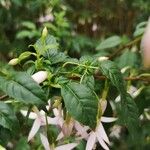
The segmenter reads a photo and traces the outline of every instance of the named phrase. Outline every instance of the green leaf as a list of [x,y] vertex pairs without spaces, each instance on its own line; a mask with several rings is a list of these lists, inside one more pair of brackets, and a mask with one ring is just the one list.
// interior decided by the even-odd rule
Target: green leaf
[[110,37],[101,42],[96,48],[96,50],[100,50],[112,48],[117,46],[121,44],[122,40],[119,36],[113,36],[111,37]]
[[16,34],[16,38],[18,39],[22,39],[28,37],[29,39],[31,35],[31,31],[25,30],[23,30],[21,31]]
[[123,78],[121,73],[119,69],[115,63],[109,60],[104,60],[106,61],[102,61],[100,64],[100,68],[103,74],[104,75],[109,79],[110,79],[112,84],[116,87],[121,94],[121,96],[125,98],[126,94],[126,90],[125,90]]
[[98,108],[98,101],[93,91],[85,85],[72,82],[62,86],[61,93],[65,103],[65,108],[66,106],[67,110],[70,114],[74,118],[85,125],[87,125],[91,127],[91,128],[95,128],[96,126],[96,119]]
[[137,28],[133,34],[134,38],[135,37],[142,35],[145,31],[145,28]]
[[142,21],[144,22],[139,22],[141,23],[137,24],[136,29],[146,27],[146,26],[148,22],[146,21]]
[[109,79],[110,79],[114,86],[117,88],[121,95],[121,100],[117,105],[117,110],[119,117],[120,122],[127,127],[130,132],[131,133],[133,134],[135,130],[133,129],[138,128],[135,126],[138,126],[138,110],[136,105],[132,98],[129,94],[127,94],[125,89],[123,79],[121,73],[118,68],[116,64],[115,63],[108,60],[101,62],[100,67],[103,74]]
[[119,117],[119,123],[121,123],[121,124],[126,126],[131,134],[133,135],[138,131],[139,127],[139,118],[138,120],[139,114],[138,109],[132,97],[128,94],[126,96],[126,100],[124,104],[124,106],[122,106],[121,102],[118,102],[117,105],[117,110]]
[[59,52],[56,50],[48,50],[47,52],[46,50],[44,57],[45,55],[45,58],[49,60],[51,63],[52,64],[56,64],[61,62],[65,62],[65,60],[67,57],[64,53],[60,52]]
[[85,150],[86,148],[86,141],[85,140],[81,140],[77,147],[76,146],[76,150]]
[[30,147],[26,138],[25,137],[21,137],[21,138],[18,142],[16,146],[15,150],[30,150]]
[[58,46],[58,44],[55,37],[50,35],[48,35],[47,34],[46,39],[40,38],[34,45],[34,47],[37,52],[38,53],[42,55],[44,55],[47,50],[57,50]]
[[142,35],[144,33],[146,25],[147,25],[147,22],[145,21],[143,22],[142,22],[138,24],[137,25],[134,33],[133,34],[134,38],[135,37]]
[[16,122],[17,124],[17,120],[15,115],[11,107],[8,106],[10,105],[3,103],[5,102],[0,102],[0,125],[3,126],[3,127],[8,129],[11,130],[13,129],[15,123],[17,126]]
[[21,23],[21,25],[28,28],[28,29],[35,30],[36,28],[35,24],[33,22],[27,21],[25,21]]
[[122,68],[129,66],[133,68],[138,68],[140,63],[139,59],[136,52],[132,52],[132,51],[127,50],[119,57],[118,61],[118,65],[121,69]]
[[94,91],[95,81],[93,76],[85,76],[82,81],[82,84],[86,85],[88,87],[92,90]]
[[23,52],[18,58],[20,62],[21,61],[27,58],[31,55],[34,54],[29,51],[25,51],[27,52]]
[[11,97],[16,98],[14,99],[20,100],[27,104],[43,104],[46,99],[44,92],[38,84],[32,79],[30,75],[29,75],[25,72],[16,72],[9,78],[5,78],[7,77],[0,76],[0,89],[10,96]]
[[86,65],[93,65],[94,66],[95,65],[96,67],[97,63],[97,59],[96,59],[91,56],[85,55],[86,56],[82,56],[79,61],[79,63]]

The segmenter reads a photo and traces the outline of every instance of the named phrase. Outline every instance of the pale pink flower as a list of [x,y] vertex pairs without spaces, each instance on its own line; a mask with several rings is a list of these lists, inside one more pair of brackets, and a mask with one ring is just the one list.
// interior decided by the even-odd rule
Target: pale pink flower
[[45,16],[40,16],[39,21],[41,23],[48,22],[48,21],[52,22],[54,19],[54,17],[52,13],[49,14]]
[[141,46],[143,50],[143,59],[144,67],[149,68],[150,66],[150,18],[149,18],[147,26],[144,34],[142,38]]
[[[108,137],[102,124],[102,122],[107,123],[109,123],[117,120],[117,118],[111,117],[103,117],[103,115],[100,119],[100,120],[95,130],[96,131],[91,131],[89,134],[89,136],[87,140],[86,150],[92,150],[97,141],[99,142],[102,147],[106,150],[110,150],[109,149],[108,145],[110,145],[110,142]],[[105,110],[107,105],[107,101],[105,100],[101,100],[101,103],[100,103],[102,107],[102,114],[103,114]]]
[[67,136],[67,137],[70,136],[73,130],[73,128],[77,131],[76,135],[86,139],[88,136],[87,132],[86,131],[90,128],[86,126],[82,126],[78,121],[72,119],[74,118],[71,118],[69,122],[66,122],[63,118],[61,111],[59,111],[59,110],[55,108],[53,111],[54,111],[55,116],[59,118],[58,121],[59,119],[58,124],[59,124],[61,128],[61,132],[59,134],[57,138],[57,141]]
[[99,142],[102,147],[106,150],[109,150],[109,146],[108,148],[107,144],[110,145],[110,142],[108,137],[103,126],[101,122],[103,122],[107,123],[112,122],[117,120],[117,118],[109,117],[101,117],[101,119],[95,131],[91,131],[88,138],[86,148],[86,150],[92,150],[97,141]]
[[62,127],[62,130],[58,136],[57,139],[57,141],[67,136],[70,136],[73,130],[73,127],[75,129],[77,133],[76,134],[77,137],[76,140],[80,140],[84,138],[85,139],[87,139],[88,135],[87,130],[90,128],[87,126],[82,126],[79,122],[74,120],[73,122],[65,123],[65,121]]
[[[31,119],[35,119],[31,129],[28,137],[28,141],[30,141],[35,135],[37,133],[41,126],[45,126],[46,125],[46,121],[47,119],[47,123],[50,124],[54,125],[58,125],[58,122],[59,118],[57,117],[52,118],[47,116],[47,118],[44,111],[43,110],[39,111],[38,110],[36,107],[35,112],[30,112],[29,117]],[[21,113],[25,116],[27,115],[27,111],[23,110],[21,110]]]

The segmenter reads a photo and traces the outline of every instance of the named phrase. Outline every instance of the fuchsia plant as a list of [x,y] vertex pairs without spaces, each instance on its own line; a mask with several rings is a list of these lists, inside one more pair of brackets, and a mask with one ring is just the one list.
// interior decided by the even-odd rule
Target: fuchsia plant
[[[31,45],[35,51],[33,52],[27,51],[23,53],[17,58],[10,60],[9,65],[16,66],[16,69],[18,64],[23,67],[21,71],[7,70],[5,69],[0,72],[0,89],[6,93],[12,100],[1,102],[2,108],[7,108],[7,111],[4,111],[3,119],[5,123],[1,124],[6,128],[11,130],[15,127],[5,124],[9,119],[9,123],[17,120],[17,118],[7,103],[16,104],[19,109],[17,113],[21,114],[25,117],[24,120],[33,120],[33,122],[29,133],[21,136],[28,136],[27,141],[32,146],[38,137],[40,140],[39,146],[40,144],[46,150],[64,150],[79,149],[82,145],[85,150],[89,150],[102,148],[105,150],[109,150],[114,143],[109,140],[110,129],[105,128],[105,123],[111,123],[109,128],[113,128],[114,124],[119,124],[120,128],[124,128],[128,131],[131,138],[138,137],[137,135],[140,130],[138,108],[134,100],[141,92],[145,88],[145,84],[139,87],[134,87],[130,81],[125,82],[124,79],[130,79],[135,74],[135,70],[130,66],[125,66],[121,69],[117,66],[115,62],[111,61],[108,56],[83,56],[79,59],[71,58],[65,53],[58,51],[59,47],[56,38],[48,34],[47,28],[44,28],[41,37],[35,44]],[[142,41],[143,47],[143,55],[145,66],[149,65],[149,46],[147,38],[149,37],[149,22]],[[106,43],[117,39],[120,41],[109,45],[114,46],[121,43],[119,37],[115,36],[103,42]],[[100,43],[100,47],[106,48],[108,46]],[[28,125],[28,121],[24,121],[24,126]],[[143,74],[138,76],[137,80],[141,76],[146,76]],[[114,91],[113,93],[111,87],[115,87]],[[10,116],[10,118],[5,119],[6,116]],[[108,107],[110,103],[112,107]],[[30,60],[31,55],[33,60]],[[107,115],[113,117],[106,117]]]

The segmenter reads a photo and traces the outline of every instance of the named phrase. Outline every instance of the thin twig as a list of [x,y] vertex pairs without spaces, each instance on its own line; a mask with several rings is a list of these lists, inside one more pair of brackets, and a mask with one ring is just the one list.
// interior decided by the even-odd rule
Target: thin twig
[[[143,81],[150,82],[150,77],[144,77],[137,76],[133,77],[125,77],[124,80],[127,81],[131,81],[129,80],[134,81],[140,80]],[[107,79],[106,76],[100,75],[99,76],[97,75],[93,76],[96,78],[94,79],[101,80],[106,80]],[[74,76],[70,77],[69,78],[69,79],[76,80],[80,80],[80,77]]]
[[1,97],[0,95],[0,100],[2,100],[8,97],[8,95],[2,95]]
[[[137,76],[135,77],[125,77],[124,80],[127,81],[131,81],[129,80],[133,81],[137,81],[138,80],[150,82],[150,78],[146,77],[145,78]],[[104,76],[95,76],[96,79],[103,80],[108,79]]]

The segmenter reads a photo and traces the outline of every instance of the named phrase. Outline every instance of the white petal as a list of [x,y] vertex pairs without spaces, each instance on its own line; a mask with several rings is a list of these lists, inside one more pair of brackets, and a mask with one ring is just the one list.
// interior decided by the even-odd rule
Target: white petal
[[43,81],[47,79],[48,74],[47,71],[40,71],[32,75],[33,80],[39,84],[43,82]]
[[[32,112],[31,111],[28,118],[31,119],[36,119],[37,117],[36,113]],[[20,111],[22,115],[26,117],[28,112],[29,111],[23,110]]]
[[138,90],[137,89],[137,88],[131,85],[128,91],[131,95]]
[[45,150],[50,150],[50,146],[48,140],[46,136],[42,134],[40,134],[41,141]]
[[58,121],[59,123],[57,124],[61,126],[59,127],[62,127],[64,122],[62,108],[61,110],[61,105],[58,109],[56,108],[53,109],[53,112],[55,116],[59,118]]
[[59,116],[59,112],[57,108],[55,108],[54,107],[53,112],[55,116]]
[[120,95],[115,98],[115,102],[117,103],[121,101],[121,99]]
[[45,116],[45,111],[41,110],[40,113],[40,115]]
[[117,118],[111,117],[101,117],[101,122],[103,122],[108,123],[113,122],[117,120]]
[[98,60],[99,62],[104,61],[110,59],[108,57],[102,56],[98,58]]
[[60,132],[58,136],[57,137],[56,141],[57,141],[63,138],[64,136],[63,132]]
[[78,135],[79,133],[82,137],[83,138],[87,138],[88,136],[88,134],[85,127],[80,125],[80,123],[76,121],[75,120],[75,124],[74,124],[76,131],[77,129]]
[[29,134],[28,139],[29,142],[35,135],[39,129],[41,125],[41,123],[39,119],[37,118],[34,122]]
[[68,144],[56,147],[55,150],[71,150],[77,146],[79,144],[75,143],[72,143]]
[[99,138],[103,140],[109,144],[110,144],[110,142],[104,128],[102,124],[100,123],[97,129],[96,135],[98,139]]
[[100,144],[105,150],[109,150],[109,148],[106,144],[101,137],[98,136],[97,138]]
[[48,124],[57,125],[59,124],[59,118],[58,117],[50,118],[52,117],[47,117]]
[[86,145],[86,150],[92,150],[92,147],[93,149],[95,142],[96,144],[96,136],[94,132],[93,131],[91,132]]
[[133,98],[136,98],[141,92],[144,88],[143,85],[142,87],[138,89],[138,90],[133,93],[134,94],[130,96],[133,96]]
[[51,100],[49,98],[48,103],[48,105],[46,105],[46,109],[49,110],[51,107]]
[[64,119],[60,117],[59,119],[58,117],[58,124],[61,128],[63,126],[64,120]]

